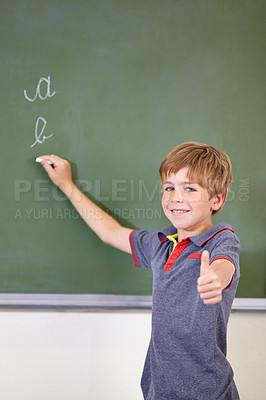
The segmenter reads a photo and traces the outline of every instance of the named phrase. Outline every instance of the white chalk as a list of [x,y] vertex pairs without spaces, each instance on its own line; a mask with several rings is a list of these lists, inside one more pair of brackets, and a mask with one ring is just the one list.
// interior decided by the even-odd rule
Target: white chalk
[[[38,156],[35,161],[39,163],[40,163],[44,160],[40,158]],[[47,161],[51,166],[52,164],[52,162],[48,160]]]

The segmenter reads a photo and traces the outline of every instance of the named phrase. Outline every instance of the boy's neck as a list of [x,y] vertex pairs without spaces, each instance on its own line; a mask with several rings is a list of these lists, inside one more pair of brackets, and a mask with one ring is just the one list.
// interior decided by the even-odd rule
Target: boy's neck
[[203,226],[201,226],[197,228],[189,230],[179,229],[177,229],[178,235],[178,242],[180,242],[184,239],[188,238],[189,237],[196,236],[204,232],[209,229],[213,226],[211,222],[209,222],[209,223]]

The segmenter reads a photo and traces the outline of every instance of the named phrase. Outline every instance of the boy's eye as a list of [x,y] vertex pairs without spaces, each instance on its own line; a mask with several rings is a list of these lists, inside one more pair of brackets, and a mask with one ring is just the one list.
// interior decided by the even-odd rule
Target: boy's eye
[[186,190],[186,191],[190,192],[194,192],[197,190],[191,187],[187,187]]
[[164,190],[170,192],[168,191],[172,191],[175,189],[172,187],[165,187]]

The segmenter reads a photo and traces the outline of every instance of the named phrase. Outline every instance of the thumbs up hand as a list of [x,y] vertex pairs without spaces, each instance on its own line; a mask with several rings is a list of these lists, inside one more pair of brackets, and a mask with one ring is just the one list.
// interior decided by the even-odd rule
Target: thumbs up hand
[[219,275],[211,267],[209,263],[209,251],[204,250],[202,254],[201,261],[200,276],[198,279],[198,284],[197,289],[200,294],[201,298],[205,304],[210,305],[216,304],[222,300],[222,293],[223,287]]

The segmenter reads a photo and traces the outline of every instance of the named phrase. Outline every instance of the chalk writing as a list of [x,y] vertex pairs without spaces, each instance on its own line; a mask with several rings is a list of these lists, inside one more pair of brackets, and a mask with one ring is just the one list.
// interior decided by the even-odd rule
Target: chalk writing
[[[48,97],[52,97],[54,96],[56,92],[54,91],[51,95],[50,90],[50,76],[47,77],[49,78],[43,78],[45,77],[40,78],[39,82],[37,86],[36,91],[34,98],[30,98],[27,94],[26,90],[24,90],[24,95],[27,100],[31,102],[34,102],[37,98],[38,97],[42,100],[44,100],[48,98]],[[46,92],[45,96],[42,96],[41,93],[41,84],[42,82],[46,82],[47,85]]]
[[[54,135],[52,134],[51,134],[48,136],[43,135],[43,133],[47,123],[45,119],[41,117],[39,117],[36,122],[35,129],[35,139],[36,139],[34,143],[30,146],[31,148],[35,146],[38,143],[42,144],[46,139],[48,139]],[[40,133],[38,133],[39,122],[42,121],[43,123],[43,125],[41,129]]]
[[[34,102],[37,98],[37,97],[41,99],[41,100],[45,100],[54,96],[56,92],[54,90],[51,94],[51,87],[50,76],[46,77],[48,78],[42,77],[39,81],[36,90],[35,95],[33,98],[29,97],[26,90],[24,90],[24,95],[25,99],[31,102]],[[41,117],[41,116],[37,118],[35,126],[35,142],[31,144],[30,148],[34,147],[37,143],[41,144],[46,140],[50,138],[54,135],[53,133],[47,136],[43,134],[47,123],[45,119],[45,118]],[[44,86],[42,85],[46,84],[46,92],[44,96],[41,93],[41,85]]]

